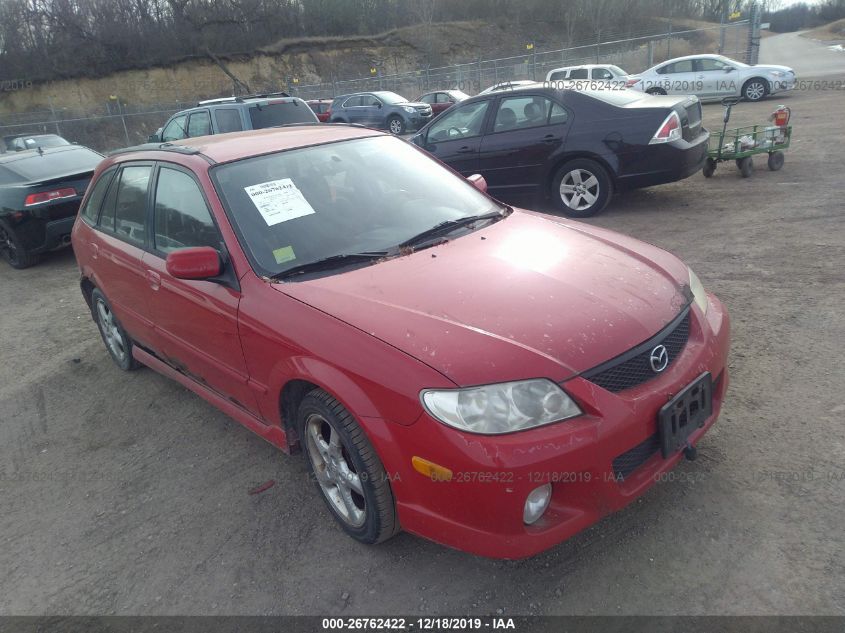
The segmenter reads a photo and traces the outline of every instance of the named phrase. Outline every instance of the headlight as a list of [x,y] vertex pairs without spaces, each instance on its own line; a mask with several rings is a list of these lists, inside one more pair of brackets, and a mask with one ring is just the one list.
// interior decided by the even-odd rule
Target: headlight
[[771,71],[770,74],[775,77],[781,77],[785,76],[785,73],[781,71],[773,70],[775,71]]
[[547,379],[529,380],[453,390],[427,390],[422,392],[421,399],[425,408],[433,417],[450,426],[470,432],[484,434],[497,434],[513,432],[564,420],[582,414],[580,408],[558,385]]
[[698,277],[692,270],[688,268],[690,287],[696,304],[697,304],[704,314],[706,314],[709,301],[704,287]]
[[402,106],[405,111],[412,114],[416,112],[415,108],[414,108],[410,106]]

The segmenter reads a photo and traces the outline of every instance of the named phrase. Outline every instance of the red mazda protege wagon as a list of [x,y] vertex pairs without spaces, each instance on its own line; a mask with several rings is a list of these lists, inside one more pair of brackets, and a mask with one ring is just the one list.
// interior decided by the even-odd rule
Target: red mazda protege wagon
[[653,246],[592,226],[509,208],[486,195],[482,177],[465,180],[404,140],[358,126],[330,126],[263,130],[128,149],[100,163],[71,234],[84,294],[112,359],[125,371],[143,364],[178,381],[285,452],[303,451],[332,515],[351,536],[367,544],[383,541],[402,529],[469,552],[504,558],[527,557],[555,545],[638,497],[695,446],[717,417],[726,389],[730,322],[723,306],[679,259]]

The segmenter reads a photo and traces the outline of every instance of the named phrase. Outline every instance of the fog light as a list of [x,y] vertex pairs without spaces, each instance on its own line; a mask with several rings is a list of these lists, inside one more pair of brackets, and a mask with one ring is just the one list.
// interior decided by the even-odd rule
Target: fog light
[[530,525],[536,522],[543,514],[547,508],[550,500],[552,487],[550,482],[534,489],[528,496],[525,503],[523,517],[524,523]]

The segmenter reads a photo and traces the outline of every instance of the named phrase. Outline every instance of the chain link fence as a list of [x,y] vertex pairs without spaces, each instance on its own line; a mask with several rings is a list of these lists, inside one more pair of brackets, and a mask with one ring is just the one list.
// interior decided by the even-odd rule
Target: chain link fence
[[[631,73],[640,72],[668,58],[715,50],[727,56],[754,64],[756,52],[751,45],[751,24],[748,20],[710,27],[675,29],[668,22],[666,31],[633,37],[603,41],[547,51],[534,48],[525,54],[495,59],[487,59],[435,68],[425,68],[406,73],[384,74],[381,67],[375,66],[372,76],[305,85],[282,80],[274,89],[283,90],[305,99],[329,98],[348,93],[378,90],[390,90],[412,99],[428,91],[442,89],[458,89],[472,95],[497,82],[512,80],[544,80],[548,72],[558,67],[594,63],[614,64]],[[50,110],[0,114],[0,136],[28,133],[54,133],[102,151],[143,142],[175,112],[196,105],[196,100],[128,106],[115,98],[93,110],[79,112],[50,102]]]
[[749,20],[705,28],[673,30],[670,22],[665,32],[629,38],[605,41],[548,51],[533,50],[526,54],[496,59],[478,61],[436,68],[426,68],[407,73],[383,74],[381,68],[375,66],[370,77],[306,85],[288,84],[288,91],[304,99],[332,98],[337,95],[378,90],[390,90],[411,99],[431,90],[458,89],[472,95],[498,82],[521,80],[543,81],[549,71],[564,66],[601,63],[614,64],[633,74],[644,70],[665,59],[711,50],[712,42],[716,42],[720,53],[739,60],[745,60],[748,54]]

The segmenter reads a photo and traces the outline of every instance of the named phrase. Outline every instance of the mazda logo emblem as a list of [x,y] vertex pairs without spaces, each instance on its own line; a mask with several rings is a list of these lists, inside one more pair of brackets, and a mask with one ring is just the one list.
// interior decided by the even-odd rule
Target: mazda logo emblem
[[662,372],[667,367],[669,360],[668,352],[665,346],[661,344],[655,347],[651,352],[649,360],[652,370],[657,373]]

